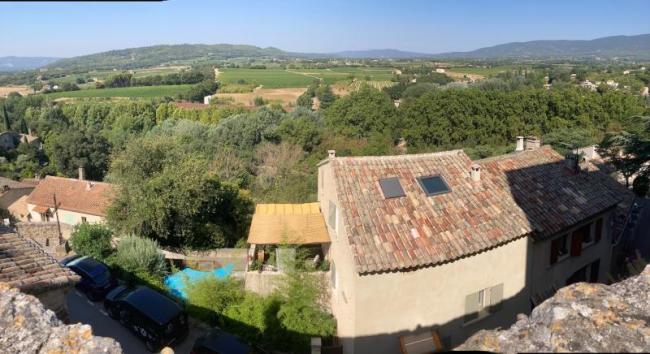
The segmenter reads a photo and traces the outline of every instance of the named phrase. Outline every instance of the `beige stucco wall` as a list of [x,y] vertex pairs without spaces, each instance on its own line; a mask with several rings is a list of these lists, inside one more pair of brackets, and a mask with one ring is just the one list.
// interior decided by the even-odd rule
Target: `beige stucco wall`
[[[600,260],[599,273],[599,282],[606,282],[606,273],[610,270],[612,245],[611,224],[614,213],[610,211],[595,217],[587,220],[563,232],[559,233],[550,239],[542,242],[535,242],[533,248],[532,265],[531,294],[538,294],[545,293],[552,296],[552,291],[550,290],[554,285],[557,290],[565,285],[566,281],[575,271],[597,260]],[[592,235],[594,235],[595,229],[595,222],[599,217],[603,217],[603,231],[601,240],[597,243],[588,246],[583,249],[579,257],[573,257],[569,256],[551,265],[550,260],[551,244],[552,240],[567,234],[571,235],[572,232],[586,224],[592,223]]]
[[[99,216],[90,214],[86,214],[67,210],[59,209],[58,211],[59,223],[66,224],[72,226],[76,225],[82,222],[82,217],[85,217],[88,223],[99,223],[105,221],[104,217]],[[35,205],[27,203],[27,207],[29,212],[31,216],[31,222],[45,222],[45,219],[41,218],[41,214],[33,211]],[[56,221],[56,216],[50,207],[50,212],[54,215],[50,219],[50,221]],[[68,234],[63,236],[67,238]]]
[[[480,329],[507,326],[514,322],[518,313],[529,313],[531,309],[531,294],[555,283],[562,287],[567,278],[580,268],[600,258],[599,280],[603,281],[609,268],[611,252],[610,213],[605,214],[603,236],[600,242],[584,249],[580,257],[566,259],[553,266],[549,266],[550,240],[534,243],[530,237],[521,238],[491,250],[447,264],[406,272],[397,272],[367,275],[357,274],[353,257],[336,194],[336,187],[330,163],[319,165],[318,198],[324,218],[328,220],[330,200],[337,204],[338,218],[338,231],[328,225],[332,243],[328,254],[336,274],[336,288],[332,290],[331,301],[332,312],[337,319],[337,330],[345,353],[399,353],[399,336],[434,328],[438,330],[445,345],[455,346]],[[503,306],[500,311],[469,325],[464,324],[465,300],[467,295],[502,283],[504,287]]]

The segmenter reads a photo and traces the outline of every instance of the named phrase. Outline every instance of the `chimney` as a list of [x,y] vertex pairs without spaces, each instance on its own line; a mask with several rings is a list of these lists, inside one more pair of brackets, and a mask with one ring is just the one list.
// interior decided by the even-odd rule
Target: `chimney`
[[476,164],[473,164],[471,167],[470,175],[472,180],[475,182],[479,182],[481,178],[481,169],[480,165]]
[[328,158],[330,159],[334,159],[336,156],[336,151],[334,150],[328,150]]
[[82,181],[85,180],[85,171],[84,167],[79,167],[78,170],[78,179]]
[[537,137],[533,136],[527,136],[525,142],[525,150],[534,150],[538,149],[541,145],[541,142]]
[[516,137],[517,141],[516,143],[516,147],[515,151],[519,152],[524,150],[524,137],[522,136],[518,136]]

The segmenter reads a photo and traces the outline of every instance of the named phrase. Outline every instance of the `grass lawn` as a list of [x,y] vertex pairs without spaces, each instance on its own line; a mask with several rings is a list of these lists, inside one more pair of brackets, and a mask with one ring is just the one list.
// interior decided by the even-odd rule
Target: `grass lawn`
[[90,89],[66,92],[58,92],[47,94],[46,95],[52,98],[74,98],[99,97],[103,98],[118,97],[126,97],[151,98],[168,96],[172,96],[186,91],[194,85],[187,84],[185,85],[171,85],[149,86],[118,88],[94,89]]

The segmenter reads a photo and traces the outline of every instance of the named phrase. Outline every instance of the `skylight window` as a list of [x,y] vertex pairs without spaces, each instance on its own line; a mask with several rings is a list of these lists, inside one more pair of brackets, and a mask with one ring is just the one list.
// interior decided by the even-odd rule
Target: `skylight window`
[[398,177],[389,177],[391,178],[386,178],[379,180],[379,183],[385,198],[387,199],[392,198],[396,198],[405,196],[404,191],[399,181]]
[[427,196],[431,196],[450,192],[451,191],[447,184],[442,176],[438,175],[434,176],[419,177],[417,178],[419,183],[423,190],[427,195]]

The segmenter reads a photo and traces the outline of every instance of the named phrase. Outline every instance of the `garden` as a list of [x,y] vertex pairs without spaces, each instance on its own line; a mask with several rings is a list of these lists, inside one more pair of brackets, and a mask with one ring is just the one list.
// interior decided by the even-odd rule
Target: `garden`
[[70,240],[71,247],[78,254],[90,256],[107,264],[118,278],[130,285],[145,285],[175,299],[183,304],[188,315],[211,326],[217,326],[237,336],[256,347],[270,352],[277,351],[297,353],[309,352],[311,337],[323,337],[326,344],[331,341],[335,332],[335,320],[324,308],[326,292],[319,280],[307,269],[310,262],[300,261],[301,267],[287,267],[286,275],[278,290],[269,296],[262,296],[244,289],[241,281],[231,276],[228,266],[216,269],[212,272],[202,272],[187,268],[180,270],[167,263],[156,242],[150,239],[131,235],[114,239],[112,230],[102,224],[82,223],[75,228]]

